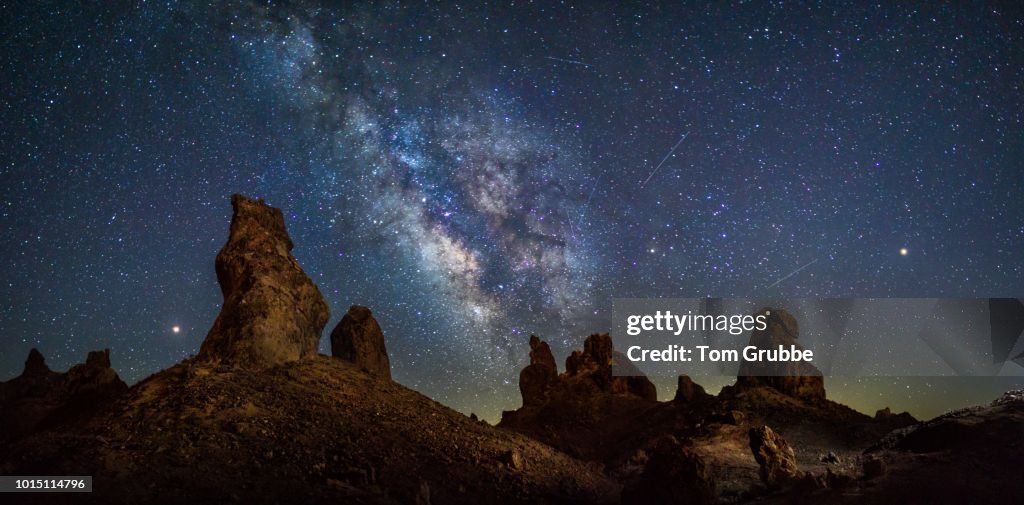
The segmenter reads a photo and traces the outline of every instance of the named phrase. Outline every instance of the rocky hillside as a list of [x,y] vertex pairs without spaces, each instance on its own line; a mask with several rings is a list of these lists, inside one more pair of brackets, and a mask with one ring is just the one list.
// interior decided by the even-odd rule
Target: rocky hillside
[[[586,339],[583,351],[574,351],[566,361],[566,371],[559,374],[548,344],[532,335],[529,342],[531,363],[519,374],[523,405],[517,410],[504,412],[499,426],[533,437],[575,457],[600,463],[629,490],[663,473],[678,481],[675,471],[647,472],[652,460],[675,461],[679,458],[663,458],[667,438],[678,440],[689,456],[678,462],[688,468],[713,468],[716,494],[724,501],[748,500],[766,487],[759,476],[760,466],[749,446],[748,432],[752,427],[771,426],[783,437],[792,441],[794,463],[803,471],[824,472],[842,461],[843,471],[854,472],[853,463],[862,451],[889,431],[916,422],[908,415],[882,411],[875,419],[826,399],[822,374],[810,365],[776,372],[787,374],[775,376],[743,376],[716,396],[707,394],[702,387],[687,376],[680,376],[673,401],[657,402],[653,385],[637,371],[630,377],[612,376],[612,365],[626,359],[614,349],[609,335],[592,335]],[[785,310],[773,309],[767,330],[751,334],[751,345],[769,346],[795,343],[799,325]],[[701,479],[695,485],[702,489],[711,485]],[[822,461],[830,453],[836,456],[836,462]],[[744,369],[751,373],[773,373],[769,371]]]
[[106,354],[91,355],[87,364],[64,375],[48,371],[38,353],[31,354],[23,376],[2,386],[6,423],[23,422],[17,437],[0,452],[0,473],[8,475],[94,475],[95,491],[88,495],[33,495],[44,502],[145,503],[285,503],[301,496],[304,503],[616,503],[620,487],[592,464],[580,462],[537,441],[467,417],[391,381],[382,332],[368,308],[353,307],[332,334],[333,357],[316,355],[315,349],[329,312],[319,292],[294,259],[280,211],[236,194],[229,239],[217,258],[216,267],[225,302],[198,355],[143,381],[106,402],[75,410],[75,423],[58,420],[40,431],[39,422],[101,382],[98,367],[110,370]]
[[114,408],[106,409],[82,425],[41,433],[13,445],[5,456],[4,474],[92,474],[98,490],[90,497],[99,503],[254,503],[289,502],[288,497],[303,496],[306,503],[479,503],[482,495],[491,503],[581,502],[607,503],[616,501],[617,487],[592,465],[584,464],[534,440],[468,418],[392,381],[381,381],[352,364],[335,358],[319,356],[261,370],[246,368],[210,368],[193,359],[155,375],[132,388]]

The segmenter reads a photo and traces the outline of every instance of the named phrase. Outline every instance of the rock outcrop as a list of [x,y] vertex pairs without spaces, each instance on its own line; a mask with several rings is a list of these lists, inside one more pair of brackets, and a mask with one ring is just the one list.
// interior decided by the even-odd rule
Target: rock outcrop
[[111,367],[110,356],[110,349],[105,349],[101,351],[93,351],[89,352],[85,363],[76,365],[69,369],[66,375],[68,394],[73,398],[83,401],[98,398],[111,398],[123,393],[127,390],[127,386]]
[[391,380],[391,370],[383,333],[369,308],[353,304],[330,335],[332,352],[333,356],[351,362],[376,377]]
[[228,241],[216,257],[216,273],[224,298],[222,309],[204,341],[197,357],[202,361],[225,365],[260,369],[317,355],[318,344],[323,328],[329,317],[329,310],[319,291],[291,254],[293,244],[286,230],[282,212],[258,200],[254,200],[235,194],[232,198],[233,214]]
[[[530,363],[520,374],[520,389],[524,404],[519,410],[503,412],[499,426],[529,435],[575,456],[587,459],[601,459],[621,449],[628,432],[637,428],[636,420],[658,405],[656,387],[620,353],[614,350],[611,337],[606,334],[593,334],[585,339],[583,351],[574,351],[566,360],[566,371],[559,375],[550,346],[535,336],[530,337]],[[627,375],[618,376],[614,372]]]
[[903,412],[896,414],[892,413],[889,407],[877,410],[873,420],[885,424],[893,428],[900,428],[916,424],[918,421],[908,412]]
[[675,402],[683,404],[691,404],[704,401],[712,396],[707,394],[703,387],[696,383],[688,375],[679,375],[677,382],[677,390],[674,399]]
[[627,505],[664,504],[695,505],[708,505],[717,503],[716,484],[712,468],[703,458],[690,448],[682,445],[673,437],[666,437],[649,452],[649,458],[639,479],[623,488],[621,504]]
[[763,483],[770,488],[777,488],[789,483],[797,476],[798,470],[794,451],[782,437],[778,435],[768,426],[763,426],[756,428],[751,428],[748,433],[750,449],[759,466],[759,475]]
[[[813,365],[807,362],[759,362],[743,361],[740,366],[735,387],[736,393],[753,388],[768,386],[788,396],[806,401],[819,401],[825,399],[824,381],[821,372]],[[767,329],[751,331],[749,345],[762,349],[777,349],[780,345],[789,348],[790,344],[802,349],[797,340],[799,333],[799,327],[795,318],[786,310],[765,308],[760,310],[757,314],[767,314]]]
[[43,375],[51,371],[45,362],[45,358],[36,348],[32,348],[29,353],[24,366],[22,377],[38,376]]
[[75,365],[66,373],[50,371],[43,356],[37,349],[31,349],[21,375],[5,383],[0,383],[0,441],[21,437],[41,428],[84,417],[119,397],[127,390],[127,386],[110,366],[109,350],[89,352],[85,363]]
[[583,351],[573,351],[566,361],[566,378],[570,380],[577,379],[590,381],[603,392],[621,395],[632,395],[646,400],[657,401],[657,391],[652,382],[645,376],[622,354],[614,350],[611,337],[607,334],[592,334],[585,339]]
[[520,372],[519,386],[524,406],[534,406],[542,404],[547,396],[548,390],[556,384],[558,379],[557,366],[549,345],[532,334],[529,340],[530,350],[529,355],[531,363]]

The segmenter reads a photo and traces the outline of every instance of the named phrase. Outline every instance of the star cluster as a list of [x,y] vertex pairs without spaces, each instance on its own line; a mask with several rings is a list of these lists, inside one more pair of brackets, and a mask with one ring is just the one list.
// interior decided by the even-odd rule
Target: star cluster
[[[1024,166],[1024,89],[1024,15],[1019,7],[837,3],[645,4],[540,3],[519,5],[366,3],[345,8],[274,2],[142,2],[122,11],[113,6],[54,3],[0,6],[3,40],[0,151],[0,234],[6,258],[0,287],[0,369],[13,376],[30,347],[39,347],[57,369],[81,360],[88,349],[110,347],[115,366],[131,382],[195,352],[220,306],[211,261],[226,237],[230,193],[245,192],[284,209],[299,261],[323,291],[333,311],[332,326],[353,302],[371,306],[386,332],[396,379],[448,404],[490,416],[517,405],[516,379],[530,332],[547,339],[562,357],[590,332],[608,331],[612,297],[1019,296],[1024,288]],[[848,382],[851,401],[865,409],[878,400],[919,405],[935,382],[896,381],[859,389]],[[993,386],[955,384],[957,401],[987,399]]]

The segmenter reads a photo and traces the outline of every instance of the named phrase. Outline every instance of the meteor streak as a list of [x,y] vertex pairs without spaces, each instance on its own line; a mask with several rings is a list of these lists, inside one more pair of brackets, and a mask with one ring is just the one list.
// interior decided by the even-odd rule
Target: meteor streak
[[579,61],[560,58],[556,57],[546,56],[543,58],[550,60],[565,63],[583,66],[588,68],[592,66],[592,65]]
[[646,185],[655,174],[674,152],[685,139],[688,135],[689,132],[685,132],[682,136],[679,141],[675,144],[651,173],[644,181],[640,186],[642,188]]
[[767,287],[772,288],[785,280],[795,275],[818,261],[819,260],[815,259],[810,262],[802,266],[783,277],[779,279],[772,284]]

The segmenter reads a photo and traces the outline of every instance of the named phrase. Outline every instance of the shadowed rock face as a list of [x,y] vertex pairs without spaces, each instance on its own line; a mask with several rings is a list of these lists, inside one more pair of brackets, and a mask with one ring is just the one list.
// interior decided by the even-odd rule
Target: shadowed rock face
[[889,407],[886,407],[875,412],[874,420],[886,424],[894,428],[898,428],[912,425],[918,423],[917,419],[907,412],[897,413],[899,414],[893,413]]
[[[606,334],[594,334],[586,338],[583,351],[575,351],[566,359],[566,371],[559,375],[549,344],[532,335],[529,342],[531,363],[521,372],[519,383],[524,405],[516,411],[504,411],[499,426],[532,436],[572,455],[587,459],[601,459],[620,450],[619,445],[636,426],[636,421],[658,405],[656,387],[627,361],[629,360],[613,349],[611,337]],[[636,376],[614,376],[613,365],[622,367],[619,373],[632,373]]]
[[332,355],[354,363],[372,375],[386,379],[391,380],[390,364],[382,331],[369,308],[353,304],[331,334]]
[[674,399],[675,402],[686,404],[690,404],[706,400],[711,397],[706,392],[703,387],[696,383],[688,375],[680,375],[678,378],[677,390]]
[[695,451],[682,445],[673,437],[666,437],[653,448],[640,478],[623,489],[621,501],[623,505],[669,504],[688,505],[709,505],[717,502],[716,485],[712,469]]
[[293,244],[287,233],[281,211],[267,205],[261,200],[252,200],[240,195],[233,195],[232,202],[234,211],[228,240],[215,259],[217,276],[224,298],[223,308],[202,344],[198,357],[201,361],[255,368],[264,368],[316,355],[321,332],[329,317],[329,310],[319,291],[291,254]]
[[66,375],[68,392],[74,398],[90,398],[94,397],[107,398],[116,396],[127,390],[127,385],[121,380],[116,372],[111,367],[109,348],[101,351],[94,351],[88,352],[86,363],[76,365],[69,369]]
[[89,352],[86,363],[75,365],[66,373],[50,371],[43,356],[38,350],[32,348],[26,360],[24,371],[20,376],[5,383],[0,383],[0,440],[7,440],[19,437],[40,428],[87,416],[127,391],[127,386],[110,366],[109,350]]
[[529,341],[530,349],[529,355],[532,362],[520,372],[519,385],[524,405],[532,406],[542,404],[548,391],[557,381],[557,366],[552,353],[548,344],[532,334]]
[[36,376],[50,372],[50,368],[46,365],[44,356],[36,349],[32,347],[26,360],[22,376]]
[[[737,393],[752,388],[769,386],[790,397],[813,401],[825,400],[825,391],[822,373],[813,365],[806,362],[753,362],[745,361],[740,365],[736,385]],[[785,310],[764,308],[757,313],[762,314],[769,311],[766,330],[752,330],[749,345],[762,349],[776,349],[781,345],[787,347],[793,345],[803,349],[797,341],[799,329],[796,319]]]

